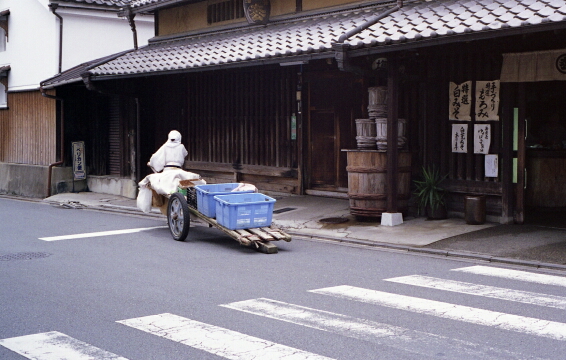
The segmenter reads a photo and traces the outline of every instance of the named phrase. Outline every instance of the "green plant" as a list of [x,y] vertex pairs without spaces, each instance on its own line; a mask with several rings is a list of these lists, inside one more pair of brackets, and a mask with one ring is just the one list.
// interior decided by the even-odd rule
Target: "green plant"
[[425,212],[428,207],[433,213],[437,210],[439,206],[445,206],[445,190],[440,185],[448,175],[441,175],[440,170],[439,170],[433,166],[427,168],[423,166],[422,171],[422,180],[414,180],[416,190],[413,194],[416,196],[419,213]]

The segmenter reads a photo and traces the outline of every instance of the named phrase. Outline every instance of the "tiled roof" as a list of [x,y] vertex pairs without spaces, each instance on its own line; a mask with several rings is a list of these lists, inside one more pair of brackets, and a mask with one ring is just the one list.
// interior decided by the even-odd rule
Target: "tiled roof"
[[[177,39],[156,41],[135,51],[130,52],[90,69],[90,73],[96,76],[107,76],[145,74],[166,71],[182,71],[250,62],[278,62],[289,61],[288,57],[299,55],[322,58],[333,56],[332,45],[342,34],[364,23],[374,15],[392,7],[375,6],[271,23],[265,26],[248,26],[228,31],[190,36]],[[395,44],[422,43],[432,39],[439,40],[457,36],[463,40],[468,35],[491,32],[492,37],[494,30],[503,37],[507,29],[526,28],[562,22],[566,28],[566,0],[442,0],[438,1],[406,1],[404,7],[344,42],[354,48],[386,47]]]
[[83,63],[67,70],[51,78],[45,80],[41,82],[41,87],[48,89],[57,86],[65,84],[78,82],[82,80],[81,74],[85,73],[91,67],[118,57],[127,52],[122,52],[107,56]]
[[91,5],[96,5],[115,6],[119,8],[123,7],[129,4],[135,0],[58,0],[59,3],[65,2],[72,3]]
[[162,2],[166,2],[169,0],[132,0],[131,4],[132,8],[138,7],[146,5],[155,4]]

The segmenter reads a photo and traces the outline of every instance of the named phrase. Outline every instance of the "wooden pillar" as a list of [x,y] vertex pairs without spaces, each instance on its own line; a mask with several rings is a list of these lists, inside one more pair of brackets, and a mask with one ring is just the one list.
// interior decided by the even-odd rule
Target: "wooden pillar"
[[513,219],[513,171],[513,87],[511,83],[502,83],[501,89],[502,101],[502,112],[501,116],[502,128],[502,137],[501,170],[502,192],[502,202],[501,223],[512,223]]
[[526,116],[526,94],[525,83],[519,83],[518,95],[519,99],[518,120],[518,132],[517,165],[516,204],[515,202],[516,223],[523,224],[525,215],[525,177],[529,175],[525,173],[526,165],[526,146],[525,142],[526,132],[526,126],[525,122]]
[[398,213],[397,187],[398,169],[398,149],[397,145],[398,139],[398,97],[399,79],[398,64],[396,59],[388,59],[388,96],[387,139],[387,213]]

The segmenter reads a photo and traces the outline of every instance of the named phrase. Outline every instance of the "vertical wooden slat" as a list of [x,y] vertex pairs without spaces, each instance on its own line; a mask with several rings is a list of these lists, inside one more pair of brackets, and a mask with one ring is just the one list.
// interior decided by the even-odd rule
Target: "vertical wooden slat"
[[1,116],[2,126],[0,134],[0,161],[6,162],[39,165],[48,165],[56,161],[58,140],[56,136],[57,123],[56,114],[56,101],[42,96],[39,91],[33,92],[8,93],[9,109],[3,111]]

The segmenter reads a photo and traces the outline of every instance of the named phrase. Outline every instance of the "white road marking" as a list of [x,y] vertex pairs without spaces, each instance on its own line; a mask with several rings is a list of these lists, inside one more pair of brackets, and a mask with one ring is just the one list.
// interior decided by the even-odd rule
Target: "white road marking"
[[232,360],[257,359],[268,360],[272,359],[299,360],[329,360],[330,358],[275,343],[227,329],[211,325],[168,313],[118,321],[119,323],[174,341]]
[[503,358],[508,359],[524,359],[523,355],[486,346],[485,344],[478,344],[437,335],[408,329],[400,327],[352,317],[341,314],[324,311],[292,304],[264,298],[260,298],[226,304],[220,306],[252,314],[333,333],[352,338],[371,342],[432,358],[437,358],[439,353],[443,353],[445,358],[452,359],[466,358],[483,359]]
[[431,300],[395,294],[350,286],[343,285],[309,291],[316,293],[398,309],[460,321],[528,334],[560,340],[566,340],[566,324],[557,322],[492,311]]
[[40,360],[60,360],[64,359],[81,360],[129,360],[115,354],[108,352],[56,331],[42,333],[10,338],[0,340],[0,345],[5,347],[29,359]]
[[39,240],[50,241],[64,240],[85,238],[106,236],[115,235],[134,233],[150,230],[158,229],[167,228],[167,226],[159,226],[155,227],[143,228],[128,229],[107,231],[78,234],[47,237],[39,238]]
[[436,289],[440,290],[499,299],[541,306],[551,307],[561,309],[566,309],[566,297],[542,294],[533,292],[515,290],[503,288],[481,285],[465,282],[447,280],[424,276],[416,275],[407,276],[387,279],[385,281]]
[[509,279],[536,283],[548,285],[553,285],[566,287],[566,277],[542,274],[510,269],[491,267],[478,265],[469,267],[454,269],[451,271],[458,271],[475,274],[490,276]]

